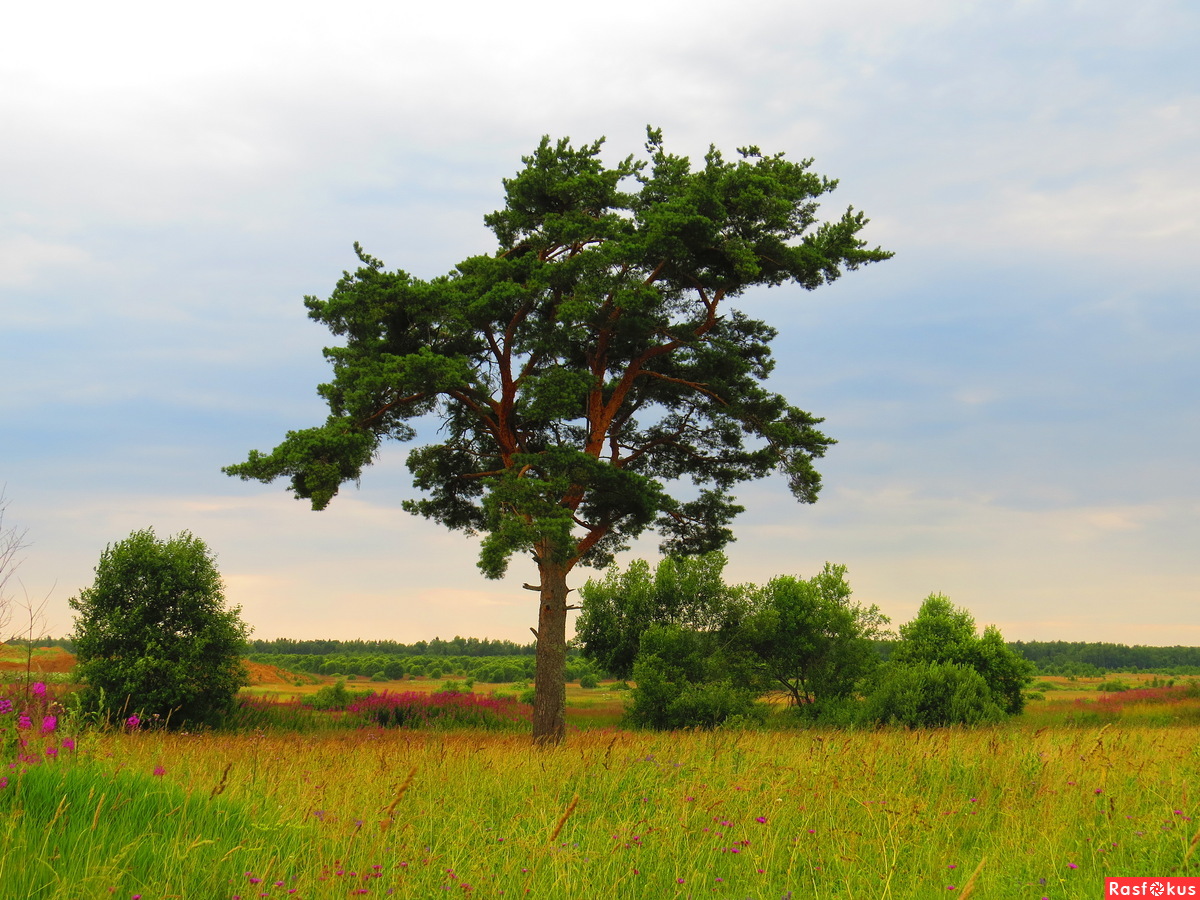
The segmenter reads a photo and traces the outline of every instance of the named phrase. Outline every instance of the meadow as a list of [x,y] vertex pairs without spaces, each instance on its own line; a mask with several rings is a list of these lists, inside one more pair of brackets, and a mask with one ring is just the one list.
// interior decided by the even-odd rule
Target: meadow
[[[1048,694],[1019,719],[990,729],[933,731],[805,729],[661,733],[630,732],[605,724],[621,702],[619,692],[571,690],[573,731],[562,748],[534,751],[520,722],[496,730],[353,727],[295,730],[273,728],[190,734],[123,725],[66,736],[62,727],[39,731],[35,714],[0,793],[0,898],[342,898],[347,896],[598,898],[1052,898],[1100,898],[1105,875],[1199,875],[1200,695],[1178,686],[1082,696]],[[291,703],[287,685],[259,685],[259,702]],[[435,691],[440,685],[407,680],[390,688]]]

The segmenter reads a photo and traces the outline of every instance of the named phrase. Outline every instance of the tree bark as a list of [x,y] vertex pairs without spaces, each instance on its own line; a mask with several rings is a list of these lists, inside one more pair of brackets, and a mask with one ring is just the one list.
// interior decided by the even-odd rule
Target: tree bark
[[533,740],[536,745],[545,746],[559,745],[565,738],[565,699],[567,588],[566,579],[568,567],[553,561],[548,554],[543,554],[538,562],[540,577],[539,625],[537,630],[535,695],[533,717]]

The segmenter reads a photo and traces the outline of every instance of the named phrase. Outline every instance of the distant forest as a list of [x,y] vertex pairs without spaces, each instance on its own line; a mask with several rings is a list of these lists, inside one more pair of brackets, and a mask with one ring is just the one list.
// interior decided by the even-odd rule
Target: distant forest
[[1090,666],[1101,671],[1119,671],[1123,672],[1153,670],[1179,674],[1200,674],[1200,647],[1173,646],[1169,647],[1057,641],[1041,642],[1016,642],[1008,643],[1012,648],[1037,665],[1040,671],[1047,674],[1090,674],[1067,670]]
[[[1200,647],[1175,646],[1167,647],[1119,644],[1102,642],[1018,641],[1009,643],[1010,647],[1034,663],[1042,674],[1089,676],[1113,672],[1152,671],[1168,674],[1200,674]],[[249,653],[255,657],[298,656],[361,658],[444,657],[448,658],[503,657],[533,657],[535,643],[519,644],[513,641],[456,637],[449,640],[438,638],[409,644],[385,640],[298,640],[283,638],[250,641]],[[57,646],[73,650],[71,639],[43,637],[30,642],[39,647]],[[894,642],[880,640],[876,645],[883,659],[889,658]],[[8,644],[25,645],[25,640],[13,639]]]
[[[1167,647],[1119,644],[1102,642],[1030,641],[1008,642],[1008,646],[1035,664],[1041,674],[1090,676],[1113,672],[1153,671],[1165,674],[1200,674],[1200,647],[1174,646]],[[895,642],[881,641],[876,643],[883,658],[888,658]]]
[[270,640],[250,640],[250,652],[254,654],[277,654],[369,656],[457,656],[478,657],[534,655],[535,643],[519,644],[505,640],[455,637],[451,640],[435,639],[407,644],[383,640],[296,640],[281,638]]

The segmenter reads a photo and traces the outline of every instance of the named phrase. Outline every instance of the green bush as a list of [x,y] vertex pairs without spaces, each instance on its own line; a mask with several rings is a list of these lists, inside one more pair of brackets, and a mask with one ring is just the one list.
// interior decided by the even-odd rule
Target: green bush
[[911,728],[937,727],[957,724],[978,725],[1001,721],[1007,716],[984,677],[972,667],[955,663],[926,662],[888,663],[875,691],[868,697],[865,712],[867,718],[878,723],[901,725]]
[[967,610],[953,606],[948,597],[932,593],[923,603],[916,617],[899,628],[901,639],[893,649],[890,662],[896,664],[918,664],[929,663],[952,664],[971,668],[982,677],[996,705],[1009,715],[1021,714],[1024,704],[1024,689],[1031,680],[1034,665],[1007,646],[997,627],[989,626],[977,637],[975,620]]
[[1131,690],[1130,686],[1118,680],[1101,682],[1096,689],[1101,692],[1125,692]]
[[240,618],[240,608],[226,608],[220,576],[212,556],[204,542],[185,531],[164,542],[148,528],[106,548],[97,566],[94,583],[68,602],[75,613],[76,675],[87,685],[86,701],[93,711],[113,719],[123,719],[133,714],[179,726],[187,723],[216,725],[232,709],[236,693],[248,679],[242,660],[246,650],[247,628]]
[[320,689],[304,701],[304,705],[316,710],[327,710],[344,709],[348,706],[370,695],[372,691],[353,691],[347,690],[344,681],[340,680],[333,685],[328,685]]
[[578,681],[580,687],[586,689],[594,689],[599,686],[599,682],[596,676],[589,672],[581,676]]
[[[735,686],[731,680],[691,680],[675,666],[654,653],[642,653],[635,661],[633,674],[636,682],[626,712],[626,719],[632,726],[657,729],[714,728],[735,717],[762,722],[765,718],[765,708],[755,703],[755,691]],[[685,632],[679,631],[680,636],[691,637]]]
[[403,678],[406,673],[406,668],[404,664],[398,660],[393,659],[386,662],[383,668],[383,672],[389,680],[399,680]]

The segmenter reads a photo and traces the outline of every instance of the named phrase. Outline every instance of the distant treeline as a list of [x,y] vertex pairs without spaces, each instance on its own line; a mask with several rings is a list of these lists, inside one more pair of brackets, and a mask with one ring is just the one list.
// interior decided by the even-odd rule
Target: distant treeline
[[[339,677],[349,676],[379,680],[397,680],[406,677],[426,677],[434,679],[467,678],[483,683],[504,683],[532,681],[535,670],[535,656],[445,656],[411,655],[297,654],[251,653],[251,661],[275,666],[288,672]],[[566,680],[573,683],[588,675],[597,680],[604,676],[593,663],[572,653],[567,659]]]
[[1102,671],[1126,672],[1152,670],[1181,674],[1200,674],[1200,647],[1174,646],[1168,647],[1129,645],[1100,642],[1033,641],[1029,642],[1009,642],[1012,648],[1036,664],[1041,672],[1048,674],[1092,674],[1074,670],[1087,667]]
[[[319,657],[323,659],[289,667],[294,671],[320,673],[323,663],[334,663],[323,669],[348,674],[365,668],[371,675],[379,670],[365,661],[371,657],[375,662],[413,658],[498,658],[526,657],[504,668],[515,671],[531,669],[535,647],[534,643],[519,644],[506,640],[455,637],[450,640],[436,639],[409,644],[384,640],[297,640],[282,638],[271,640],[251,639],[249,651],[253,656]],[[1090,676],[1113,672],[1154,671],[1167,674],[1200,674],[1200,647],[1127,645],[1103,642],[1015,641],[1007,645],[1034,663],[1042,674]],[[72,652],[74,648],[70,638],[41,637],[31,641],[17,638],[7,641],[7,645],[46,647],[58,646]],[[890,656],[894,641],[875,641],[876,648],[885,661]],[[443,664],[440,668],[448,671],[478,668],[460,663],[452,666]],[[350,658],[362,665],[345,664]]]
[[535,644],[519,644],[506,640],[455,637],[449,641],[438,638],[408,644],[385,640],[296,640],[284,638],[269,640],[251,639],[249,651],[253,654],[276,654],[330,656],[387,656],[473,657],[532,656],[535,651]]
[[[1109,672],[1153,671],[1165,674],[1200,674],[1200,647],[1175,646],[1167,647],[1137,645],[1133,646],[1102,642],[1033,641],[1007,642],[1009,647],[1034,663],[1040,673],[1051,675],[1099,676]],[[895,641],[876,641],[876,647],[883,659],[889,659]]]

